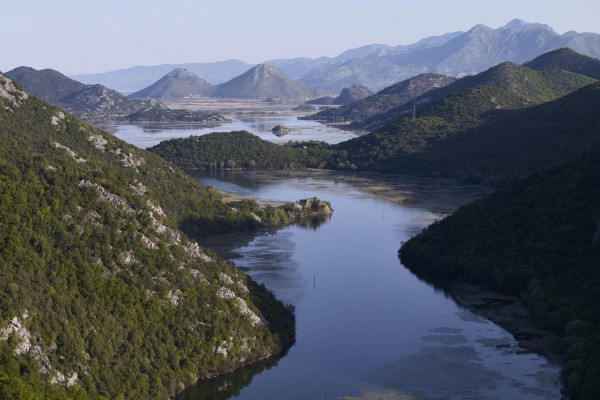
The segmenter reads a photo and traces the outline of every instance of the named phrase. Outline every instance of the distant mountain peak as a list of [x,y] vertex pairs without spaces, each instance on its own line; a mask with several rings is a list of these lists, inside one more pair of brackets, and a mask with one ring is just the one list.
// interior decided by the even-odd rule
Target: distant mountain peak
[[131,94],[129,97],[136,98],[152,98],[173,100],[187,98],[204,98],[212,96],[217,88],[210,84],[192,72],[184,68],[176,68],[151,85],[141,90]]
[[250,70],[249,73],[253,76],[259,79],[263,79],[273,75],[283,74],[279,69],[272,65],[268,64],[259,64]]
[[530,23],[520,19],[515,18],[502,27],[501,29],[510,29],[524,31],[529,30],[540,29],[553,30],[549,25],[537,23]]
[[172,78],[197,78],[197,75],[190,71],[184,68],[176,68],[165,76],[165,77]]
[[245,73],[227,82],[220,85],[217,93],[220,97],[231,98],[308,98],[313,96],[313,90],[301,84],[285,74],[275,66],[268,64],[259,64],[249,70]]
[[469,34],[483,32],[492,32],[495,30],[490,27],[486,25],[482,24],[477,24],[466,33]]

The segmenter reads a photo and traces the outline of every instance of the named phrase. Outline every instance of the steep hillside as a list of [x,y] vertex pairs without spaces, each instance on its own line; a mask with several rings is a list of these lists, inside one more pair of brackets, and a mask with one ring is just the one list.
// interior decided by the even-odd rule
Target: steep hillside
[[313,97],[314,93],[313,90],[287,76],[275,67],[270,65],[262,64],[251,69],[245,73],[229,81],[218,86],[216,95],[222,98],[249,98],[260,99],[273,98],[296,99],[304,99]]
[[232,266],[197,244],[203,235],[254,226],[287,218],[286,209],[260,209],[251,201],[225,204],[216,190],[199,186],[193,179],[154,154],[135,148],[69,115],[39,99],[30,96],[0,74],[0,399],[118,398],[129,399],[165,398],[197,380],[276,353],[293,340],[293,313]]
[[403,245],[399,253],[403,264],[420,276],[441,283],[451,280],[462,280],[483,285],[488,288],[521,297],[524,304],[528,306],[532,316],[542,325],[555,331],[563,337],[562,350],[565,360],[562,374],[570,399],[597,399],[600,395],[600,274],[598,267],[600,258],[600,147],[595,148],[563,165],[529,177],[513,187],[461,208],[452,215],[432,225]]
[[152,98],[166,100],[174,100],[212,97],[216,93],[217,88],[199,77],[195,74],[183,68],[179,68],[170,72],[151,85],[128,96],[130,98]]
[[395,108],[403,106],[412,100],[434,89],[445,86],[455,81],[455,79],[447,76],[434,74],[423,74],[398,83],[384,89],[377,93],[357,102],[336,108],[332,108],[304,117],[306,119],[310,119],[329,122],[352,121],[359,123],[371,118],[377,115],[381,115]]
[[525,63],[524,66],[538,71],[554,69],[562,69],[596,79],[600,79],[600,60],[578,53],[571,49],[567,48],[563,48],[544,54],[531,61]]

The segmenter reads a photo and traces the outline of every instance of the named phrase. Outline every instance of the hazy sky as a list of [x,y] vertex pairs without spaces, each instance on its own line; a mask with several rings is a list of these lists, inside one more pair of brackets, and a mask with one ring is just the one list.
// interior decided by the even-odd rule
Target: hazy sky
[[0,70],[5,71],[23,65],[39,68],[54,68],[66,74],[101,72],[138,65],[192,62],[211,62],[236,58],[253,64],[275,58],[334,56],[348,49],[375,43],[394,45],[413,43],[424,37],[457,31],[466,31],[479,22],[496,29],[515,18],[548,24],[560,33],[570,30],[582,32],[600,32],[600,0],[548,0],[544,1],[506,0],[363,0],[235,0],[22,0],[5,2],[0,9]]

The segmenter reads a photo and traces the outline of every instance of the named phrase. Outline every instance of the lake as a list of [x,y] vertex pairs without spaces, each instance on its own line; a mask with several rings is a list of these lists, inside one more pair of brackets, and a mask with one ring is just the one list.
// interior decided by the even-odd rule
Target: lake
[[[256,135],[265,140],[278,143],[293,141],[304,141],[317,140],[333,144],[348,140],[357,136],[355,133],[334,128],[315,121],[307,121],[296,118],[301,114],[286,114],[275,113],[271,114],[257,114],[227,115],[233,122],[217,126],[208,126],[189,124],[146,124],[134,125],[130,124],[112,125],[103,125],[99,127],[140,148],[152,147],[161,141],[175,138],[188,137],[192,135],[202,135],[214,132],[245,130]],[[292,128],[291,132],[281,137],[274,135],[270,130],[278,125]]]
[[305,171],[299,172],[193,172],[200,183],[213,185],[239,195],[252,196],[273,201],[290,201],[313,196],[330,201],[335,210],[333,216],[321,224],[308,227],[296,226],[252,234],[219,237],[208,243],[230,258],[256,280],[271,289],[279,299],[296,307],[297,321],[297,342],[282,359],[256,365],[212,381],[202,382],[182,395],[179,399],[335,399],[347,397],[367,399],[560,399],[559,367],[551,364],[542,356],[525,351],[508,332],[491,322],[459,306],[442,292],[417,278],[400,263],[396,253],[401,244],[439,216],[450,212],[460,205],[483,195],[485,189],[440,181],[398,177],[378,177]]

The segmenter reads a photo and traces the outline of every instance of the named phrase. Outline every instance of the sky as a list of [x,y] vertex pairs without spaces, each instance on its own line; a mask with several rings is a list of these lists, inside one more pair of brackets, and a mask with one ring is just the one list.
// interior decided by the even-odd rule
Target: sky
[[0,9],[0,72],[24,65],[38,69],[52,68],[68,75],[103,72],[140,65],[170,64],[192,62],[210,62],[237,59],[250,63],[257,63],[277,58],[335,56],[346,50],[369,44],[380,43],[394,46],[410,44],[428,36],[467,30],[479,23],[498,29],[514,18],[548,24],[560,34],[570,30],[600,33],[600,0],[547,0],[543,2],[520,0],[322,0],[107,0],[22,0],[5,2]]

